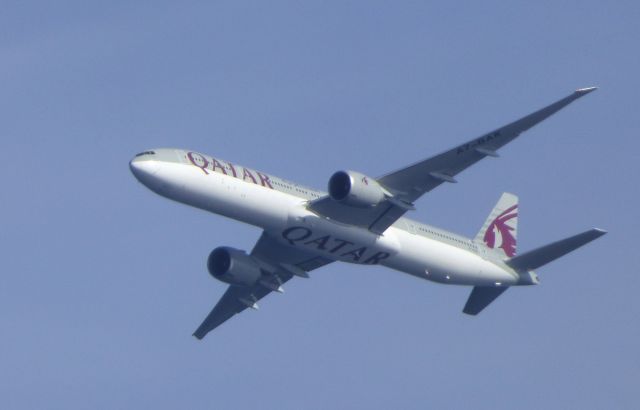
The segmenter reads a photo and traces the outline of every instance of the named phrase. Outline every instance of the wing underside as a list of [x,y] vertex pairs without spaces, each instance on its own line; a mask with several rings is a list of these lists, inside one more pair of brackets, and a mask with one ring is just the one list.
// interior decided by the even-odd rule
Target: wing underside
[[213,309],[194,333],[195,338],[201,339],[208,333],[232,317],[248,308],[257,308],[257,302],[270,293],[278,290],[279,286],[287,282],[294,276],[305,277],[311,271],[332,262],[331,260],[317,256],[301,250],[288,247],[279,243],[266,233],[263,233],[252,251],[251,256],[258,260],[265,267],[262,279],[252,286],[230,286]]

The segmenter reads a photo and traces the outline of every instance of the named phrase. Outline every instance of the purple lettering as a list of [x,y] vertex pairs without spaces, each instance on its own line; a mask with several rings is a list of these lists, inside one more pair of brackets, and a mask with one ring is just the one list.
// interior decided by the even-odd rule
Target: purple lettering
[[[304,240],[308,238],[312,235],[312,231],[307,228],[298,226],[296,227],[292,227],[285,230],[282,233],[283,238],[289,242],[293,246],[296,242]],[[301,232],[302,235],[294,233],[296,232]]]
[[220,162],[214,158],[212,158],[212,170],[215,172],[218,167],[225,175],[227,174],[226,171]]
[[354,261],[359,261],[363,254],[366,252],[367,248],[365,247],[361,247],[345,253],[339,256],[344,257],[351,255]]
[[235,168],[232,163],[228,162],[227,163],[232,172],[233,176],[237,178],[237,174]]
[[334,253],[341,249],[346,245],[354,245],[354,243],[344,240],[338,238],[334,238],[333,240],[339,243],[338,246],[335,247],[328,252],[333,253]]
[[256,174],[259,176],[262,186],[269,187],[267,188],[273,189],[271,182],[268,176],[264,175],[261,173],[256,171]]
[[202,155],[198,153],[192,152],[188,152],[187,155],[188,158],[193,165],[201,169],[204,173],[208,175],[207,166],[208,168],[209,163],[207,159]]
[[330,235],[326,235],[326,236],[319,237],[313,240],[304,243],[304,245],[307,245],[316,244],[317,248],[321,250],[326,250],[326,245],[329,239],[330,239]]
[[391,255],[390,254],[386,252],[377,252],[377,253],[373,255],[367,259],[362,263],[366,264],[377,264],[382,260],[387,258]]
[[249,178],[250,178],[253,183],[256,184],[257,184],[257,182],[255,178],[249,170],[243,167],[243,180],[246,181],[248,177]]

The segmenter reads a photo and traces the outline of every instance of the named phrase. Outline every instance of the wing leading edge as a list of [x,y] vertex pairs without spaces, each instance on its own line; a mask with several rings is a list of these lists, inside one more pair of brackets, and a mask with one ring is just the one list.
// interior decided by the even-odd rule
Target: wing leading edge
[[412,203],[423,195],[445,182],[454,183],[458,181],[453,177],[485,157],[498,157],[497,150],[512,141],[521,134],[549,117],[579,98],[595,90],[597,87],[581,88],[565,97],[535,112],[497,129],[440,154],[385,175],[376,180],[394,196],[369,209],[356,209],[335,201],[326,196],[309,203],[309,209],[319,214],[341,222],[367,228],[373,232],[381,234],[407,211],[412,208]]
[[257,301],[274,291],[278,291],[280,285],[285,283],[295,276],[305,277],[311,271],[332,262],[328,259],[316,256],[299,249],[286,247],[270,237],[267,233],[263,232],[250,255],[265,265],[264,277],[254,285],[249,287],[231,285],[193,335],[200,340],[208,333],[232,317],[248,308],[257,309]]

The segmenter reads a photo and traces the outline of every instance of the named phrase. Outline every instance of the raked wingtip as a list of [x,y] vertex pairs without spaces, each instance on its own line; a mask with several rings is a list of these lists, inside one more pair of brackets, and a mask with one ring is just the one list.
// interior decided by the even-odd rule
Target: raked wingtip
[[575,91],[577,93],[583,95],[587,94],[594,91],[598,89],[599,88],[594,86],[592,87],[580,88]]

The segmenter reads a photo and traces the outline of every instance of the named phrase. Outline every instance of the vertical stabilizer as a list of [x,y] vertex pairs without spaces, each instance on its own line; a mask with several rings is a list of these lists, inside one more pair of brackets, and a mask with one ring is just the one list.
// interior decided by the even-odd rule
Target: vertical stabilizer
[[505,256],[510,258],[515,256],[516,250],[517,229],[518,215],[518,196],[508,193],[503,193],[496,205],[493,209],[482,227],[474,239],[476,242],[485,244],[487,247],[501,251]]

